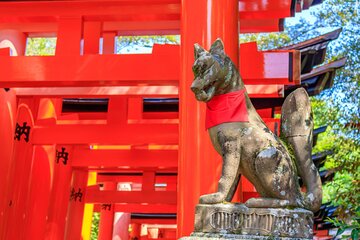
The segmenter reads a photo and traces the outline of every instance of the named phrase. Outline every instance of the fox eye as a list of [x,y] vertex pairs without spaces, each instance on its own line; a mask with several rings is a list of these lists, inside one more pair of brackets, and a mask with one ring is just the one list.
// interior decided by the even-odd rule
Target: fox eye
[[198,65],[194,65],[192,68],[194,74],[197,75],[199,74],[200,66]]
[[199,75],[204,72],[205,72],[206,68],[207,70],[207,65],[205,64],[195,64],[192,69],[195,75]]
[[206,71],[207,67],[206,63],[205,65],[204,63],[201,67],[200,72],[202,73]]

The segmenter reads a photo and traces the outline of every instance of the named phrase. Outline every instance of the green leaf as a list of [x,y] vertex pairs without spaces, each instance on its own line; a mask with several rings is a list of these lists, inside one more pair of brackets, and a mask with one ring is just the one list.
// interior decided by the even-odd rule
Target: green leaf
[[340,235],[345,232],[346,229],[344,228],[339,228],[336,234],[336,236]]
[[353,229],[351,233],[351,236],[352,240],[359,240],[359,229]]

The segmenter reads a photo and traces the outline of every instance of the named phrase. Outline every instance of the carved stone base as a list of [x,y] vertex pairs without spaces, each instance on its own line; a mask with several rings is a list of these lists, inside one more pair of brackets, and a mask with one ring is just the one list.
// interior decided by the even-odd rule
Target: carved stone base
[[208,233],[206,234],[194,233],[189,237],[184,237],[180,239],[183,240],[196,240],[200,239],[213,240],[225,240],[229,239],[248,240],[307,240],[310,238],[294,238],[282,237],[264,236],[248,235],[228,234],[220,234]]
[[297,208],[292,210],[287,209],[269,208],[248,208],[242,204],[237,204],[230,203],[226,204],[222,204],[210,205],[200,204],[196,206],[195,225],[194,233],[189,237],[182,239],[198,239],[202,238],[213,239],[281,239],[285,240],[290,239],[312,239],[313,235],[312,229],[313,225],[313,213],[307,210]]

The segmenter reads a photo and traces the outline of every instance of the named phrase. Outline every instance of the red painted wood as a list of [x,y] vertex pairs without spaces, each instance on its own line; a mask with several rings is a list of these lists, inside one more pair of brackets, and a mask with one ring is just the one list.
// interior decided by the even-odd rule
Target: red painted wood
[[176,219],[131,219],[131,223],[146,224],[175,224],[177,223]]
[[[74,88],[70,87],[40,88],[16,88],[17,94],[19,96],[33,96],[35,95],[43,97],[60,97],[58,96],[67,97],[95,97],[104,98],[115,95],[127,95],[131,97],[139,96],[152,98],[153,97],[178,98],[178,86],[152,86],[144,87],[126,86],[128,87],[122,86],[124,87],[78,87]],[[284,85],[274,85],[276,84],[268,85],[262,84],[260,85],[246,85],[246,88],[250,97],[253,98],[275,98],[284,97]],[[143,116],[146,116],[146,112]]]
[[[329,230],[315,230],[315,234],[314,232],[315,238],[313,239],[320,240],[322,236],[324,239],[331,239],[331,237],[329,235]],[[329,238],[326,238],[324,237],[328,237]]]
[[250,192],[243,191],[243,200],[245,203],[248,199],[252,198],[256,198],[260,197],[259,193],[256,192],[256,190],[252,191],[248,191]]
[[259,85],[247,85],[245,86],[250,97],[253,98],[277,98],[284,97],[284,85],[272,84],[270,85],[263,84]]
[[273,109],[271,108],[268,108],[264,109],[258,109],[257,112],[262,118],[272,118],[273,116]]
[[[60,240],[64,239],[65,233],[65,228],[67,212],[68,207],[69,203],[71,185],[72,171],[71,165],[72,159],[72,147],[68,145],[57,145],[56,148],[60,152],[64,146],[69,154],[69,159],[67,164],[65,165],[60,162],[57,164],[53,163],[53,181],[51,187],[50,202],[48,210],[48,215],[45,237],[46,240]],[[54,150],[54,157],[56,153]]]
[[[242,187],[243,191],[244,192],[256,192],[256,190],[254,186],[253,186],[249,180],[244,177],[242,177],[242,180],[241,180],[243,188]],[[244,199],[245,202],[248,199]]]
[[[179,157],[178,186],[178,209],[177,213],[178,227],[177,238],[188,235],[193,231],[194,215],[194,207],[198,203],[198,199],[201,194],[215,192],[217,188],[217,182],[221,167],[220,157],[213,148],[204,126],[205,120],[205,104],[197,102],[189,88],[193,80],[193,74],[191,70],[194,61],[193,50],[194,43],[198,43],[208,49],[216,37],[238,39],[237,24],[233,24],[238,20],[232,16],[225,16],[233,12],[230,6],[234,6],[236,1],[232,1],[226,4],[215,4],[215,1],[202,1],[183,1],[182,5],[181,60],[180,64],[182,67],[181,72],[179,94],[181,100],[179,113],[180,127]],[[238,46],[235,41],[228,40],[226,47],[226,52],[237,60],[236,52],[238,51]],[[221,19],[221,21],[215,22],[211,19]],[[188,187],[188,182],[192,183],[192,188]]]
[[[145,204],[147,205],[141,204],[137,204],[128,203],[124,204],[114,204],[115,213],[116,212],[123,212],[144,213],[176,213],[177,209],[177,208],[176,204]],[[99,212],[100,212],[101,208],[101,204],[95,204],[94,209],[94,211]]]
[[[282,12],[289,11],[291,6],[290,6],[292,2],[287,0],[268,0],[264,1],[252,0],[247,0],[243,1],[239,1],[240,17],[243,18],[248,18],[248,14],[252,13],[254,14],[263,15],[262,19],[263,18],[268,18],[266,17],[268,16],[264,15],[264,11],[276,11],[278,12],[273,15],[278,15]],[[256,15],[251,15],[251,17],[256,18]]]
[[176,238],[176,229],[174,228],[165,228],[163,229],[159,229],[163,232],[162,233],[164,240],[166,239],[169,240],[175,240]]
[[103,202],[110,203],[144,203],[155,204],[153,203],[162,204],[176,204],[176,191],[158,191],[149,193],[140,191],[101,191],[98,189],[92,187],[87,189],[86,202],[89,203],[105,203]]
[[[65,56],[70,54],[75,55],[80,55],[80,43],[82,31],[82,19],[79,17],[60,17],[58,24],[58,29],[56,47],[56,56]],[[61,72],[66,72],[65,70]],[[59,66],[63,64],[59,64]]]
[[143,99],[138,97],[137,98],[133,97],[132,98],[128,98],[128,119],[131,120],[137,120],[142,119],[143,109]]
[[[62,115],[58,117],[57,122],[59,124],[63,124],[67,123],[72,124],[76,122],[80,123],[83,120],[87,120],[86,123],[96,123],[100,122],[96,120],[103,120],[103,122],[106,122],[107,114],[108,113],[102,112],[77,112],[75,113],[62,113]],[[38,125],[42,125],[44,124],[40,124]],[[76,119],[78,120],[73,120]]]
[[[136,1],[136,0],[124,2],[125,1],[110,1],[101,3],[102,11],[102,15],[98,14],[98,7],[100,3],[97,1],[89,1],[57,2],[37,3],[25,3],[21,4],[3,3],[0,5],[4,11],[0,12],[2,16],[1,20],[9,20],[10,16],[21,16],[21,14],[25,17],[39,17],[40,21],[46,17],[70,15],[71,16],[85,16],[85,18],[93,20],[98,19],[104,20],[113,19],[108,16],[115,16],[136,15],[140,19],[151,16],[151,14],[170,16],[180,14],[181,8],[180,0],[154,1]],[[248,0],[246,1],[239,1],[239,9],[240,17],[244,19],[251,18],[263,18],[261,19],[271,18],[275,16],[284,17],[290,17],[290,13],[291,1],[287,0],[270,0],[264,1]]]
[[[180,124],[179,160],[178,183],[178,207],[177,211],[178,229],[177,238],[188,235],[193,231],[194,213],[194,207],[198,201],[200,195],[201,187],[200,179],[201,165],[204,160],[206,152],[214,153],[209,142],[207,142],[208,137],[205,131],[205,120],[204,116],[205,110],[205,105],[196,101],[193,95],[189,90],[193,78],[193,74],[191,68],[194,61],[193,50],[194,43],[198,43],[203,46],[208,47],[211,39],[208,29],[211,27],[207,25],[207,19],[208,15],[206,11],[207,7],[206,1],[196,1],[184,0],[182,4],[181,51],[181,72],[179,94],[181,99],[180,104],[179,116]],[[190,181],[192,184],[191,188],[187,188]],[[212,160],[210,167],[215,168]],[[208,190],[215,190],[215,185],[214,187]]]
[[[262,84],[288,84],[293,82],[293,78],[299,79],[301,73],[297,72],[298,76],[289,75],[289,71],[293,69],[293,60],[299,64],[300,58],[294,60],[291,53],[287,52],[273,51],[275,52],[260,52],[257,50],[257,46],[255,42],[250,42],[252,43],[241,44],[241,50],[240,59],[242,59],[240,67],[240,72],[241,76],[244,76],[244,83],[253,85]],[[282,66],[280,67],[274,67],[276,66]]]
[[[239,36],[239,15],[241,18],[242,12],[240,15],[238,10],[240,5],[238,0],[232,0],[228,1],[211,1],[211,8],[209,13],[211,17],[211,32],[208,34],[211,34],[211,39],[208,39],[208,45],[217,38],[221,38],[224,44],[225,49],[227,54],[238,68],[239,66],[239,38],[234,36]],[[210,24],[210,22],[207,23]]]
[[[56,86],[97,86],[130,85],[135,86],[140,84],[153,85],[177,85],[179,81],[179,59],[179,46],[175,45],[166,45],[162,46],[154,45],[153,54],[106,55],[67,56],[49,57],[20,57],[14,58],[4,57],[0,57],[0,64],[9,70],[0,76],[0,87],[28,87],[41,86],[45,87]],[[242,51],[240,55],[240,71],[245,84],[291,84],[298,83],[300,78],[300,59],[297,51],[290,50],[261,52],[257,51],[256,43],[241,44]],[[66,64],[68,71],[63,71],[57,66]],[[229,41],[229,46],[237,44]],[[275,68],[278,64],[282,68]],[[214,36],[217,36],[214,31]]]
[[[114,220],[114,214],[115,210],[114,208],[115,204],[110,204],[110,208],[111,209],[107,208],[104,209],[101,205],[99,206],[100,210],[99,232],[98,239],[101,240],[105,240],[112,239]],[[103,189],[106,190],[116,190],[116,186],[117,187],[115,183],[108,182],[103,184]],[[109,204],[108,203],[104,203],[107,204]]]
[[268,118],[263,118],[264,121],[268,128],[278,136],[280,136],[280,119]]
[[[142,183],[142,176],[135,175],[104,175],[98,174],[97,178],[97,182],[99,183],[106,182],[123,182],[138,183]],[[155,176],[155,183],[159,183],[176,184],[177,182],[177,176],[168,176],[159,175]]]
[[153,171],[145,171],[143,172],[142,183],[142,191],[147,192],[149,192],[149,194],[156,194],[155,191],[155,172]]
[[23,123],[30,127],[30,132],[28,141],[26,141],[25,135],[21,135],[19,140],[13,138],[14,142],[12,164],[10,171],[10,175],[8,187],[9,197],[7,201],[9,206],[7,214],[7,219],[4,226],[5,232],[5,239],[25,239],[25,230],[27,215],[27,200],[30,193],[29,190],[29,180],[33,158],[33,148],[32,141],[34,121],[33,117],[34,101],[31,99],[21,99],[18,106],[16,119],[16,123],[23,127]]
[[[26,44],[26,40],[27,36],[26,34],[20,31],[15,30],[15,29],[10,28],[8,29],[1,29],[0,32],[0,46],[1,52],[0,56],[10,56],[8,55],[15,56],[21,56],[25,55]],[[8,51],[9,50],[4,50],[3,48],[10,48],[10,55]]]
[[160,169],[169,168],[176,168],[177,166],[178,150],[102,150],[80,149],[76,149],[74,152],[72,165],[75,167],[99,167],[97,168],[104,167],[104,168],[111,167],[117,167],[126,166],[127,169],[160,168]]
[[[87,20],[114,20],[123,19],[130,15],[132,19],[143,20],[155,18],[156,19],[158,15],[160,16],[170,17],[174,15],[178,17],[180,16],[180,0],[172,1],[174,0],[158,2],[160,1],[121,1],[109,1],[105,2],[101,1],[93,1],[69,1],[59,2],[55,1],[34,2],[12,3],[0,3],[0,14],[1,16],[0,21],[9,21],[15,18],[14,16],[26,18],[34,18],[41,22],[49,19],[49,17],[70,16],[82,16]],[[101,14],[99,14],[99,9],[101,6]]]
[[12,89],[8,92],[3,91],[5,90],[0,89],[0,126],[2,126],[0,129],[0,145],[2,149],[0,152],[0,182],[4,184],[0,184],[0,239],[4,239],[4,226],[7,219],[7,215],[9,208],[9,201],[12,199],[8,196],[12,192],[9,192],[8,185],[11,185],[11,178],[10,170],[13,163],[12,160],[14,140],[15,123],[16,107],[16,98],[15,93]]
[[[134,22],[130,17],[124,18],[120,21],[107,21],[103,23],[103,31],[110,32],[115,32],[119,35],[124,36],[163,35],[180,35],[180,21],[178,16],[174,17],[170,18],[163,17],[159,19],[154,18],[146,21],[142,21]],[[26,24],[17,22],[0,22],[0,29],[15,29],[21,32],[27,32],[32,37],[56,37],[56,34],[58,26],[55,18],[47,17],[45,22],[34,22],[30,24]],[[272,18],[270,19],[240,19],[240,29],[241,33],[277,32],[284,30],[283,25],[284,19]],[[93,20],[99,20],[98,18]]]
[[29,191],[30,195],[27,199],[27,215],[25,227],[25,233],[26,239],[35,240],[41,239],[45,239],[45,235],[47,222],[48,218],[48,208],[50,204],[50,199],[51,187],[53,179],[53,173],[55,158],[55,150],[53,146],[34,146],[34,159],[31,171],[29,182]]
[[102,27],[102,23],[98,21],[87,21],[83,23],[83,30],[84,50],[84,54],[97,54],[99,53],[99,49],[100,39]]
[[[0,56],[10,56],[11,52],[11,51],[10,47],[1,46],[0,51]],[[4,43],[3,45],[5,45]]]
[[[146,34],[150,35],[157,34],[178,34],[180,30],[180,17],[181,5],[180,0],[174,1],[149,1],[145,2],[133,1],[124,2],[120,1],[99,2],[97,1],[73,1],[37,3],[1,3],[0,17],[0,28],[16,28],[22,31],[32,33],[41,31],[46,32],[56,32],[56,25],[57,17],[64,16],[73,16],[78,17],[82,16],[87,21],[104,21],[104,31],[118,31],[124,34],[137,34],[142,35]],[[269,0],[265,1],[251,0],[239,1],[239,16],[241,24],[246,29],[249,25],[253,27],[253,32],[265,32],[269,20],[282,18],[292,16],[295,9],[290,0]],[[98,14],[99,4],[101,4],[102,14]],[[249,24],[249,20],[256,20],[258,23],[253,22]],[[24,24],[17,24],[20,22]]]
[[[14,58],[4,57],[0,57],[0,63],[7,71],[3,72],[0,78],[0,87],[31,87],[40,86],[44,87],[67,86],[112,86],[116,85],[129,86],[142,84],[151,85],[178,85],[179,62],[178,53],[174,54],[168,53],[166,56],[162,55],[143,54],[129,55],[93,55],[75,56],[39,57],[20,57]],[[65,71],[57,66],[67,66]]]
[[[79,125],[74,124],[70,125],[66,125],[43,126],[35,128],[33,132],[34,137],[33,140],[33,144],[38,144],[38,145],[59,143],[64,144],[94,144],[99,143],[113,145],[152,144],[178,144],[178,124],[130,124],[114,127],[110,125],[92,124],[83,125],[79,124]],[[141,132],[141,135],[136,133]]]
[[[291,1],[272,1],[272,3],[268,3],[271,1],[264,1],[264,3],[262,7],[260,3],[259,5],[259,1],[255,1],[257,6],[251,6],[254,8],[251,10],[247,10],[243,9],[243,11],[240,11],[240,18],[243,19],[260,19],[264,22],[264,19],[273,19],[274,17],[279,18],[286,18],[291,16],[291,9],[290,7]],[[254,9],[258,7],[259,8],[264,7],[266,9],[260,9],[256,10]],[[285,3],[284,6],[280,6],[277,4]],[[245,7],[249,7],[249,4],[246,4]],[[278,7],[278,9],[273,9],[274,7]],[[242,2],[241,0],[240,3]]]
[[[34,146],[34,153],[29,182],[29,195],[26,201],[27,202],[26,213],[27,216],[25,224],[25,235],[29,239],[45,239],[45,235],[48,218],[48,211],[50,204],[51,190],[53,181],[58,179],[54,179],[55,151],[55,146]],[[36,118],[36,122],[44,120],[53,119],[55,123],[57,113],[56,108],[59,108],[57,99],[40,99]]]
[[130,239],[140,239],[141,237],[141,227],[142,225],[138,223],[132,223],[131,226],[131,230],[129,234]]
[[180,21],[179,17],[174,19],[150,20],[146,21],[140,21],[142,22],[129,20],[121,21],[110,21],[104,22],[104,31],[116,31],[118,35],[125,36],[130,36],[153,35],[178,35],[180,32]]
[[102,36],[103,38],[103,42],[102,53],[105,54],[114,54],[115,52],[115,40],[116,32],[104,32]]
[[[24,109],[23,106],[20,114],[16,99],[15,93],[12,89],[7,92],[3,91],[0,95],[1,110],[0,117],[1,126],[3,126],[1,130],[1,142],[2,150],[0,154],[1,161],[0,172],[0,179],[3,184],[0,188],[0,239],[7,239],[9,232],[9,227],[17,210],[14,209],[13,202],[14,196],[19,196],[23,197],[27,192],[22,193],[16,191],[21,191],[22,177],[26,178],[27,171],[26,167],[28,167],[32,160],[31,151],[31,144],[17,143],[14,142],[14,133],[17,121],[21,118],[31,117],[30,126],[34,123],[29,109],[27,110],[29,114],[24,113]],[[26,38],[26,34],[11,29],[0,30],[0,47],[2,50],[0,56],[19,56],[25,54]],[[22,166],[25,170],[25,174],[18,179],[16,177]],[[23,166],[19,165],[24,161],[27,163]],[[18,211],[25,211],[20,207]],[[16,162],[19,157],[19,163]],[[24,152],[18,152],[24,150]],[[16,187],[14,192],[14,187]]]
[[126,124],[128,119],[127,115],[128,109],[128,99],[124,96],[113,96],[109,98],[109,100],[107,118],[107,123],[110,124],[116,125],[117,124]]
[[88,172],[81,170],[74,170],[72,174],[71,185],[70,189],[68,189],[69,192],[65,191],[63,194],[70,196],[70,193],[73,189],[77,194],[81,189],[82,196],[81,201],[79,198],[75,199],[70,198],[68,207],[67,212],[65,232],[65,239],[81,239],[81,234],[83,217],[84,213],[85,201],[87,193],[86,191],[87,187]]
[[143,112],[142,117],[144,119],[178,119],[179,117],[179,113],[177,112]]
[[240,22],[240,32],[243,33],[248,33],[269,32],[274,32],[283,31],[284,29],[284,20],[282,19],[277,18],[274,18],[270,19],[264,19],[266,20],[258,19],[241,19]]

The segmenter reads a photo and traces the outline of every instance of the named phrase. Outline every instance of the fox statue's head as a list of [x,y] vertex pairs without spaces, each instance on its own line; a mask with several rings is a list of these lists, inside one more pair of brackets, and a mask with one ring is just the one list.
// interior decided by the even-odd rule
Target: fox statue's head
[[209,51],[207,51],[198,44],[194,44],[195,61],[193,65],[193,72],[195,78],[191,86],[191,89],[194,93],[197,100],[207,102],[212,99],[216,95],[223,94],[231,91],[236,89],[239,85],[239,75],[237,70],[229,57],[225,54],[223,42],[218,38],[212,45]]

